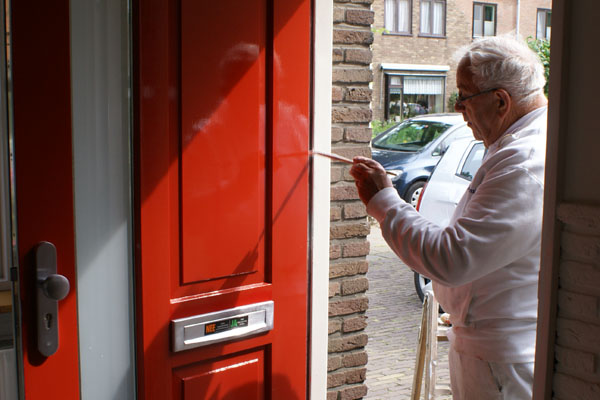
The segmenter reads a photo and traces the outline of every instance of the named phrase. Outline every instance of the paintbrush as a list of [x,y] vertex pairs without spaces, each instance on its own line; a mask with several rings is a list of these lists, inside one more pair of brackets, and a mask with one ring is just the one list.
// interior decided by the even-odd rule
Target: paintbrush
[[[333,160],[350,164],[351,164],[355,163],[351,159],[335,154],[313,150],[312,149],[311,154],[316,155],[318,155],[329,158]],[[397,176],[396,174],[390,171],[386,171],[387,174],[393,176]]]

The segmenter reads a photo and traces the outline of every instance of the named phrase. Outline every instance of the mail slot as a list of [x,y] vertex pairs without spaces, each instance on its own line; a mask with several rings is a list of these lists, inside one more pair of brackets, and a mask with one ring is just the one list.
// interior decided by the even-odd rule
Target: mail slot
[[195,316],[178,319],[171,321],[172,333],[172,351],[176,352],[229,340],[237,339],[254,334],[271,330],[273,326],[273,313],[274,305],[273,301],[263,302]]

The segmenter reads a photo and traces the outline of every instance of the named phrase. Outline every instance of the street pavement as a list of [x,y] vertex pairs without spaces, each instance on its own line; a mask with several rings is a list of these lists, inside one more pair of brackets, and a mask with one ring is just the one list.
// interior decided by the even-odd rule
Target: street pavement
[[[369,289],[367,293],[369,307],[366,314],[368,325],[366,330],[369,337],[367,348],[368,358],[366,381],[368,392],[364,399],[371,400],[410,399],[412,387],[419,328],[421,321],[422,305],[414,289],[413,273],[389,248],[382,237],[378,223],[372,223],[369,238],[370,243],[369,268],[367,276],[369,280]],[[438,347],[439,358],[438,365],[438,385],[449,387],[449,379],[447,359],[448,342],[439,342]],[[452,399],[451,395],[436,396],[436,400]]]

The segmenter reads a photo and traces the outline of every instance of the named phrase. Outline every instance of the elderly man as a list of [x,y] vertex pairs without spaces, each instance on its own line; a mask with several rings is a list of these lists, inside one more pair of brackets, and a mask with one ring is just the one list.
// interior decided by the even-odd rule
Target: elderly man
[[475,137],[483,141],[487,149],[481,166],[458,205],[448,227],[440,227],[426,220],[398,196],[384,170],[376,161],[356,156],[351,172],[356,181],[360,198],[367,206],[367,212],[379,221],[384,237],[394,252],[414,270],[432,279],[435,295],[445,310],[450,313],[453,326],[449,334],[451,345],[449,358],[453,399],[531,399],[535,350],[537,310],[537,288],[539,268],[544,182],[547,101],[543,93],[545,82],[543,68],[538,58],[524,43],[508,37],[494,37],[476,41],[469,46],[461,60],[457,72],[458,100],[455,107],[472,129]]

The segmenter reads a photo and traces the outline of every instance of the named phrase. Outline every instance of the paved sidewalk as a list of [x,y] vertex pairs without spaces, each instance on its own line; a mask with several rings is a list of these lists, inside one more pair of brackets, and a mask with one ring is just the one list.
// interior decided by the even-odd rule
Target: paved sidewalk
[[[419,327],[421,321],[422,305],[415,291],[413,281],[413,272],[405,266],[389,248],[383,239],[378,224],[372,224],[370,237],[371,251],[368,257],[369,265],[368,278],[370,287],[367,293],[369,300],[369,308],[367,312],[368,322],[367,332],[369,336],[367,348],[368,358],[366,384],[368,388],[368,393],[364,400],[410,399],[411,394]],[[448,342],[443,342],[438,345],[439,358],[438,365],[438,384],[449,384],[447,361]],[[440,400],[453,398],[447,395],[435,397]]]

